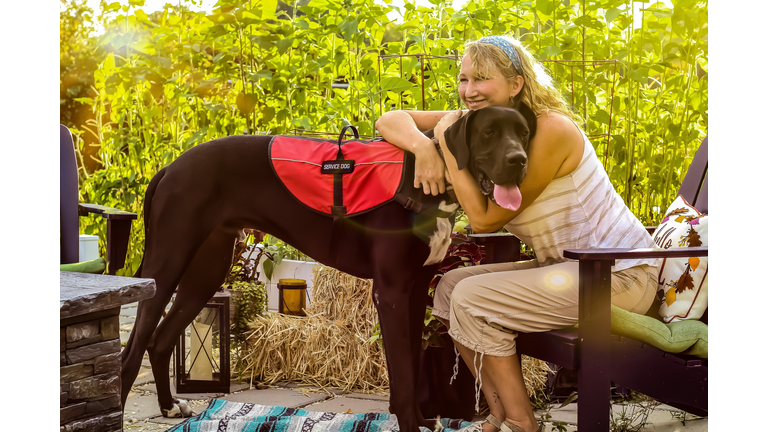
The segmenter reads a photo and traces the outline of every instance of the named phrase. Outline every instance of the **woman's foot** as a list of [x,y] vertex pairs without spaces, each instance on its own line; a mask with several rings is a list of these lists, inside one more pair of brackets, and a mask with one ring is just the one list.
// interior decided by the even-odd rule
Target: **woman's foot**
[[[544,432],[543,425],[539,425],[536,421],[532,424],[526,425],[517,425],[508,420],[506,420],[500,427],[501,432]],[[522,426],[528,426],[527,428]]]
[[491,413],[485,420],[474,423],[466,429],[466,432],[498,432],[502,426],[502,423]]

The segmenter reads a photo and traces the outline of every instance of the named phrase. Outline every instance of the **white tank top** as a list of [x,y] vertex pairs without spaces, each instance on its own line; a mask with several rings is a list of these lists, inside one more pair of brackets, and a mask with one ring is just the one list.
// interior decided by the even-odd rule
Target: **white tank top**
[[[564,249],[613,248],[651,248],[656,247],[651,237],[637,218],[628,208],[613,187],[588,138],[580,128],[584,143],[584,151],[579,165],[572,173],[553,180],[530,206],[505,225],[506,229],[534,249],[538,263],[542,266],[568,261],[563,255]],[[658,259],[648,259],[632,260],[616,260],[613,272],[644,264],[658,266]]]

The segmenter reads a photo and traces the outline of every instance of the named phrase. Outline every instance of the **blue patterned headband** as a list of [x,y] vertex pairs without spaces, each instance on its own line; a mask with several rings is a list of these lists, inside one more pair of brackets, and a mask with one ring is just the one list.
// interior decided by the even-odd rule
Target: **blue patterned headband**
[[477,42],[482,43],[486,43],[491,44],[501,49],[508,55],[514,66],[520,74],[522,71],[522,65],[513,46],[506,40],[498,36],[487,36],[478,40]]

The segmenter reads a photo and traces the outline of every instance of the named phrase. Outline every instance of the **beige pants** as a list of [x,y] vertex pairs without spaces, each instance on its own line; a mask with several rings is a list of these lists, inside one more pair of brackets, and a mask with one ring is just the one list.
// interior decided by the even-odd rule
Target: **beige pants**
[[[518,332],[538,332],[567,327],[576,324],[578,320],[578,262],[572,261],[541,267],[534,260],[514,263],[501,263],[460,268],[449,272],[442,278],[435,292],[433,315],[450,321],[449,335],[456,341],[478,353],[501,357],[514,355],[516,351],[515,339]],[[658,271],[656,267],[643,265],[612,273],[612,304],[628,311],[645,314],[652,304],[657,288]]]

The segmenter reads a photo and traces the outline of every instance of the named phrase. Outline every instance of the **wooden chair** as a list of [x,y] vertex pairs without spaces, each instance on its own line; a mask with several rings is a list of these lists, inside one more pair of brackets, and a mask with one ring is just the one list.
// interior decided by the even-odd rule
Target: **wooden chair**
[[[609,431],[611,382],[638,391],[666,404],[700,416],[708,416],[708,359],[664,352],[650,345],[625,337],[610,334],[611,267],[617,259],[700,257],[708,255],[708,247],[691,247],[679,249],[602,249],[566,250],[563,256],[579,261],[579,327],[536,333],[520,333],[517,339],[517,351],[578,372],[578,425],[580,430],[594,432]],[[707,184],[708,142],[706,137],[698,149],[678,193],[702,213],[708,213],[708,188]],[[707,324],[707,311],[700,320]],[[652,310],[658,311],[658,304],[654,304]]]
[[78,218],[91,213],[100,214],[107,222],[107,274],[115,275],[116,271],[124,266],[129,241],[131,222],[137,218],[137,214],[124,211],[109,207],[93,204],[79,203],[77,166],[72,135],[67,127],[60,125],[60,264],[67,264],[79,262],[79,227]]

